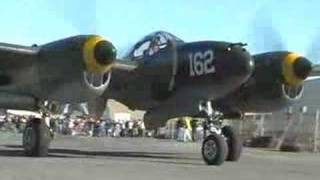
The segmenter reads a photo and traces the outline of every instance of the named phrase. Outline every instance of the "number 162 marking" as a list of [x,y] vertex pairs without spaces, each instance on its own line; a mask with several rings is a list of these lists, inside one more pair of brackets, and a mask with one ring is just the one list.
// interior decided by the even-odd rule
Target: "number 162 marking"
[[215,67],[213,63],[214,59],[214,54],[212,50],[208,50],[204,52],[202,52],[190,53],[189,56],[190,74],[191,77],[204,75],[206,74],[215,73]]

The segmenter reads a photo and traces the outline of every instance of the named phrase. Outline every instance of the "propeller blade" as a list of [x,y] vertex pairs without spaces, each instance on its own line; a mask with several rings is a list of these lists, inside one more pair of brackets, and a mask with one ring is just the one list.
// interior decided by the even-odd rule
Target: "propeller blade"
[[314,63],[320,63],[320,32],[319,34],[315,36],[315,37],[312,41],[309,48],[308,48],[306,56]]
[[256,13],[256,16],[253,22],[253,24],[254,28],[251,36],[252,38],[252,45],[255,49],[257,51],[261,52],[272,51],[276,51],[285,50],[285,45],[282,38],[280,34],[274,27],[272,23],[272,18],[265,13],[263,12],[265,11],[261,10]]
[[75,1],[55,0],[57,1],[49,1],[52,9],[56,12],[59,12],[56,14],[61,14],[66,21],[72,24],[72,26],[76,28],[81,34],[97,34],[97,14],[96,16],[97,8],[97,4],[96,0],[85,1],[81,1],[81,3],[75,3]]
[[319,33],[313,38],[311,43],[307,51],[306,56],[309,59],[314,63],[312,66],[312,70],[310,74],[310,76],[320,76],[320,43],[320,33]]

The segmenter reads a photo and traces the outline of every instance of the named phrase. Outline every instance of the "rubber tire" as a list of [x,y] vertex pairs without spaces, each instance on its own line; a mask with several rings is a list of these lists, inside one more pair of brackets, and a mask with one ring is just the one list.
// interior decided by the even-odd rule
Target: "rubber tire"
[[[218,166],[223,164],[225,160],[226,155],[228,152],[228,147],[226,142],[223,136],[219,135],[215,133],[213,133],[205,138],[202,144],[202,146],[201,150],[202,156],[204,160],[207,165],[213,165]],[[212,140],[216,143],[217,149],[217,153],[214,159],[211,159],[211,160],[206,157],[204,153],[204,146],[207,141],[210,141],[208,140]]]
[[26,156],[41,157],[46,157],[48,154],[49,145],[51,140],[51,137],[49,129],[45,123],[44,120],[35,118],[29,121],[24,130],[23,135],[24,136],[25,136],[27,127],[28,128],[32,128],[32,130],[34,134],[35,142],[34,146],[30,149],[26,149],[25,146],[25,141],[24,143],[25,138],[23,137],[23,142],[22,142],[24,150],[24,152]]
[[225,136],[228,147],[228,153],[226,157],[226,161],[238,161],[240,158],[242,151],[242,140],[241,140],[239,132],[232,127],[230,126],[224,126],[222,129],[222,134]]

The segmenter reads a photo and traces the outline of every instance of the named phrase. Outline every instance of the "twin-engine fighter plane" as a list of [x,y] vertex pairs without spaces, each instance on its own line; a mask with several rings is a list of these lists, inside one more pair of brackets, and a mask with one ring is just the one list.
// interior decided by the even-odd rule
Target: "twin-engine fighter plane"
[[[202,146],[202,155],[205,162],[209,165],[221,165],[225,160],[236,161],[240,158],[242,146],[237,132],[229,126],[223,126],[223,119],[227,116],[240,113],[250,108],[262,108],[269,107],[269,102],[276,104],[275,109],[285,106],[288,100],[295,98],[294,90],[299,97],[302,81],[306,79],[312,68],[310,62],[305,58],[290,52],[275,52],[253,56],[245,49],[245,44],[215,41],[203,41],[187,43],[167,32],[160,31],[148,35],[133,46],[131,50],[125,57],[115,60],[115,50],[110,42],[102,40],[96,36],[78,36],[36,47],[24,47],[5,44],[1,44],[0,53],[1,73],[1,93],[0,104],[2,108],[27,109],[40,110],[44,112],[51,111],[44,102],[57,101],[64,103],[76,103],[86,101],[98,107],[104,107],[105,99],[114,99],[134,110],[146,110],[144,119],[146,126],[150,128],[162,125],[167,119],[183,116],[200,116],[205,117],[204,140]],[[44,113],[44,119],[32,119],[24,132],[23,139],[23,145],[27,155],[36,156],[44,156],[48,153],[49,141],[49,125],[45,120],[48,113]],[[275,97],[280,99],[279,104],[273,101]],[[260,101],[257,107],[256,99]]]
[[[112,77],[108,88],[99,100],[89,100],[89,107],[100,107],[104,103],[103,99],[114,99],[126,105],[132,110],[146,110],[144,121],[148,128],[156,128],[164,125],[167,119],[184,116],[200,116],[206,118],[204,131],[205,137],[202,147],[202,157],[208,165],[221,165],[225,160],[232,161],[237,161],[240,157],[242,146],[238,132],[230,126],[224,126],[222,121],[226,118],[239,118],[246,112],[268,112],[281,109],[299,100],[303,91],[303,82],[312,70],[312,65],[309,60],[295,53],[286,51],[275,51],[251,56],[246,50],[243,43],[237,43],[206,41],[187,43],[167,32],[156,32],[147,36],[133,46],[132,50],[120,61],[123,67],[112,70]],[[98,108],[93,109],[93,114],[99,112]],[[118,67],[115,62],[114,67]]]

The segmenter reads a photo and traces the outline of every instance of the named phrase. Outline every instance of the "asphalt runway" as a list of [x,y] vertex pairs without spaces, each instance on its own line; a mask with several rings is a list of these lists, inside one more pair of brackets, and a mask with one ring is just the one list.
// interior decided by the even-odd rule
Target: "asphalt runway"
[[4,133],[0,133],[0,179],[7,180],[70,180],[74,179],[81,180],[97,180],[101,179],[124,180],[167,180],[171,179],[182,180],[194,179],[239,180],[303,180],[314,180],[320,178],[320,154],[302,153],[282,153],[269,150],[245,148],[240,162],[228,162],[218,167],[205,165],[200,155],[200,143],[181,143],[173,141],[148,138],[102,138],[82,137],[60,136],[55,139],[52,144],[49,157],[43,158],[29,158],[23,156],[22,149],[20,145],[22,135]]

